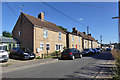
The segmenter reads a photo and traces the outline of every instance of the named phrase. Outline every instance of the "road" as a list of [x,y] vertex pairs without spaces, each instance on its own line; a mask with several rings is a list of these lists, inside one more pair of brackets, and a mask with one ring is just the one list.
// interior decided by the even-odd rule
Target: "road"
[[[88,78],[95,79],[104,66],[108,61],[113,60],[111,53],[101,53],[97,54],[89,56],[85,56],[81,58],[78,58],[74,60],[59,60],[55,62],[45,64],[41,65],[33,66],[33,67],[24,68],[22,69],[9,72],[7,72],[3,73],[3,77],[8,78]],[[32,64],[30,65],[32,66]],[[34,63],[33,65],[35,65]]]

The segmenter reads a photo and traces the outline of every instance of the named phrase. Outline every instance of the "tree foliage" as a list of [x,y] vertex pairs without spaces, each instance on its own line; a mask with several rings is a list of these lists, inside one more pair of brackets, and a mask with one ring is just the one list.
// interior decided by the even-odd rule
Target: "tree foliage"
[[11,33],[7,31],[3,31],[2,33],[3,37],[7,37],[12,38],[12,33]]
[[67,31],[67,29],[61,26],[57,26],[60,28],[65,31]]

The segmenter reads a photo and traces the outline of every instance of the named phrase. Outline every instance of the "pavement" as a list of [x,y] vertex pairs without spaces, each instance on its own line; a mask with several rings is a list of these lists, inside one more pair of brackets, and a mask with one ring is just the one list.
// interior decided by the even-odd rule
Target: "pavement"
[[112,67],[114,66],[114,62],[115,62],[113,58],[111,53],[107,52],[105,53],[103,53],[95,54],[91,56],[85,56],[81,58],[78,58],[74,60],[59,60],[55,58],[56,59],[49,58],[51,59],[47,59],[33,60],[27,61],[11,60],[7,63],[11,63],[11,65],[6,66],[8,67],[3,67],[2,69],[3,73],[2,71],[3,78],[30,78],[34,79],[39,78],[56,78],[60,79],[64,78],[67,79],[72,78],[76,80],[79,79],[108,79],[112,79],[113,74],[112,73]]

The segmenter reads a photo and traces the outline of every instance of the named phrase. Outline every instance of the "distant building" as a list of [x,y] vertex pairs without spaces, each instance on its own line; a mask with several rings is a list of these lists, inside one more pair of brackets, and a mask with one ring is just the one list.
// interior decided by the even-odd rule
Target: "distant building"
[[9,51],[13,48],[15,47],[19,47],[19,44],[17,44],[17,41],[12,38],[2,37],[0,37],[0,44],[4,46],[4,50]]

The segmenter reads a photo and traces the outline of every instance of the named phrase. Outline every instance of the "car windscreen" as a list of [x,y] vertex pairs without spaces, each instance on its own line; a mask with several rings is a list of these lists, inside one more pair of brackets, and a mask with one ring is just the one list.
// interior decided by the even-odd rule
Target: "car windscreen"
[[98,50],[100,50],[100,48],[95,48]]
[[3,48],[4,47],[0,46],[0,50],[3,50]]
[[62,52],[68,53],[72,52],[72,49],[64,49],[64,51]]
[[89,51],[89,49],[85,49],[82,51]]
[[31,50],[27,48],[22,50],[24,51],[22,52],[27,53],[31,53]]

